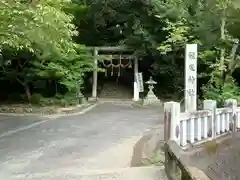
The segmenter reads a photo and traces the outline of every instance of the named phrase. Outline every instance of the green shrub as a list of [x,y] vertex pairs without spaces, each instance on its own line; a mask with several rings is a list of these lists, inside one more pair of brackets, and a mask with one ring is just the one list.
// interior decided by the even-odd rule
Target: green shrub
[[30,103],[36,105],[40,105],[41,103],[41,101],[43,98],[41,94],[33,94],[30,98]]
[[66,93],[66,94],[62,96],[61,100],[61,104],[64,106],[75,105],[79,103],[79,98],[77,97],[75,92],[70,92]]
[[202,88],[204,96],[204,99],[209,99],[216,100],[219,107],[223,105],[225,100],[228,99],[236,99],[238,102],[240,99],[240,93],[239,88],[235,83],[234,79],[231,77],[229,77],[222,86],[218,85],[218,86],[212,84],[208,84]]
[[44,97],[40,94],[33,94],[30,99],[30,103],[34,105],[49,106],[55,105],[60,106],[67,106],[79,104],[79,98],[81,97],[77,97],[76,94],[76,93],[67,92],[69,93],[63,94],[65,95],[57,94],[53,97],[47,98],[48,97]]
[[145,160],[144,164],[147,165],[151,165],[162,166],[164,164],[165,160],[165,155],[163,151],[161,150],[157,150],[157,151],[153,153],[151,157],[146,160]]

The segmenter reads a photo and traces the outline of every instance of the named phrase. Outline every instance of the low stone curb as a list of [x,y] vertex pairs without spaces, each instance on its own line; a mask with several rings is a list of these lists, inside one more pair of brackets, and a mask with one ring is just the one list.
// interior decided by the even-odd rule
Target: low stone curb
[[80,115],[85,113],[89,111],[98,105],[96,102],[95,104],[93,104],[85,108],[84,108],[78,112],[68,113],[63,113],[48,115],[43,115],[43,117],[50,118],[50,119],[54,119],[56,118],[69,116],[76,115]]
[[[84,104],[83,106],[79,106],[71,110],[80,110],[77,112],[73,112],[69,111],[68,113],[68,111],[58,112],[52,114],[38,113],[2,113],[1,111],[0,115],[7,116],[19,116],[17,117],[22,116],[38,116],[46,118],[54,119],[60,117],[68,116],[73,115],[78,115],[83,114],[88,111],[95,107],[98,104],[94,103],[96,104],[89,104],[88,106],[84,107],[83,108]],[[66,108],[61,108],[64,109],[68,109]]]
[[[49,120],[41,120],[43,121],[36,122],[27,126],[22,127],[12,130],[8,131],[4,133],[0,134],[0,139],[13,134],[26,130],[39,125],[40,124],[47,122]],[[61,117],[73,115],[78,115],[83,114],[89,111],[94,108],[97,104],[94,104],[90,106],[82,110],[82,111],[70,114],[64,114],[52,115],[40,116],[43,117],[50,119],[54,119],[53,120]],[[8,116],[19,116],[19,114],[5,114]],[[25,116],[29,114],[20,114],[21,116]],[[34,116],[33,114],[30,115]]]
[[155,167],[151,166],[153,167],[133,167],[114,169],[105,169],[95,170],[87,172],[79,172],[79,169],[76,168],[75,170],[70,172],[66,170],[62,169],[60,174],[52,172],[35,174],[36,175],[21,175],[15,178],[15,180],[25,179],[26,180],[30,180],[34,179],[39,180],[46,179],[53,180],[66,179],[73,180],[77,179],[82,180],[95,180],[99,179],[110,180],[157,180],[155,179],[163,180],[167,180],[166,174],[164,173],[164,169],[159,167]]

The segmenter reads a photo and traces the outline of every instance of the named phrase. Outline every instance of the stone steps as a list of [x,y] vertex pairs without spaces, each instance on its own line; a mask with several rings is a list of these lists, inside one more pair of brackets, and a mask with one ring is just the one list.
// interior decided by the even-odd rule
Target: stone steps
[[[126,168],[114,169],[96,170],[83,173],[77,171],[77,170],[69,172],[67,171],[62,171],[59,175],[59,171],[55,175],[50,173],[34,175],[32,176],[24,177],[24,180],[33,180],[31,179],[38,180],[46,179],[51,180],[167,180],[167,178],[163,168],[161,167],[153,167],[149,166],[147,167],[132,167]],[[20,179],[23,178],[22,176]]]
[[120,105],[123,104],[132,105],[136,103],[137,102],[135,102],[131,99],[123,99],[109,98],[98,98],[98,102],[103,103],[111,103]]
[[113,83],[107,82],[109,83],[105,83],[99,95],[97,96],[100,98],[107,98],[124,99],[131,99],[133,96],[133,89],[122,85],[120,84]]

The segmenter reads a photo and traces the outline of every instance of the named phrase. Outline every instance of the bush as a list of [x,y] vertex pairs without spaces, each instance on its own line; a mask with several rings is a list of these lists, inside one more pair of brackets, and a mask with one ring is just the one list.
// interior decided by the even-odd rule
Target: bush
[[219,107],[223,105],[225,100],[228,99],[236,99],[238,102],[240,99],[239,87],[235,84],[235,83],[234,79],[231,77],[229,78],[228,78],[222,86],[215,86],[212,84],[208,84],[202,88],[204,96],[204,99],[209,99],[216,100]]
[[48,98],[44,97],[40,94],[33,94],[30,99],[30,103],[34,105],[49,106],[53,105],[62,106],[69,106],[79,104],[79,98],[82,98],[76,96],[76,93],[69,92],[63,95],[59,94],[57,94],[53,97]]
[[33,94],[30,98],[30,103],[36,105],[40,105],[41,103],[41,99],[42,101],[43,97],[41,94]]
[[61,104],[65,106],[74,105],[79,104],[79,98],[77,97],[75,92],[70,92],[66,93],[66,94],[62,96],[61,100]]

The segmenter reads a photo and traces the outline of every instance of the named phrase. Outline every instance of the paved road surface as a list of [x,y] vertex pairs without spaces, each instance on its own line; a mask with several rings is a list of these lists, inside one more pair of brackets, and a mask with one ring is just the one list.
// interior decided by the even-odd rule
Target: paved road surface
[[62,172],[90,172],[91,170],[128,167],[131,157],[132,147],[142,134],[145,131],[150,127],[163,122],[159,108],[131,108],[130,106],[107,104],[103,104],[96,107],[90,111],[82,115],[64,117],[53,120],[48,120],[32,117],[0,117],[0,175],[1,179],[9,180],[14,179],[24,179],[31,174],[34,177],[51,174],[59,174]]

